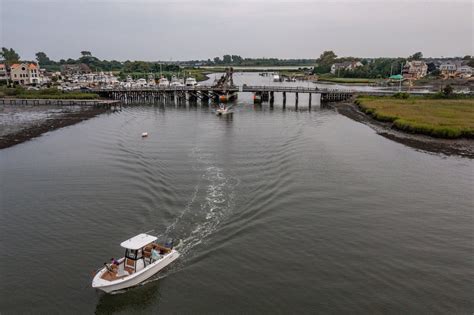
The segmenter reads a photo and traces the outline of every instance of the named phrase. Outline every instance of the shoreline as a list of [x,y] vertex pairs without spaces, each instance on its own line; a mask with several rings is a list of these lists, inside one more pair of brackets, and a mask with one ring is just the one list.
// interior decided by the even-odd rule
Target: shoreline
[[474,141],[466,138],[452,139],[435,138],[425,135],[405,132],[392,128],[392,123],[382,122],[377,120],[362,112],[358,106],[353,101],[330,104],[330,106],[339,113],[351,119],[368,126],[374,130],[378,134],[393,141],[406,145],[415,149],[421,150],[433,153],[439,153],[450,156],[455,155],[472,159],[474,159]]
[[87,120],[103,113],[107,111],[103,108],[89,108],[81,111],[66,113],[45,120],[18,131],[0,137],[0,150],[25,142],[40,136],[45,133],[68,126],[73,125],[82,121]]

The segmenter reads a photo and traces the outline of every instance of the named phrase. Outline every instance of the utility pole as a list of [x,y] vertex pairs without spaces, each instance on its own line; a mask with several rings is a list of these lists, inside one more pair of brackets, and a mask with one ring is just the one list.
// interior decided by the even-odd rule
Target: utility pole
[[401,62],[400,65],[401,65],[400,76],[401,76],[399,82],[399,92],[401,92],[401,88],[403,76],[402,73],[403,66],[403,62]]

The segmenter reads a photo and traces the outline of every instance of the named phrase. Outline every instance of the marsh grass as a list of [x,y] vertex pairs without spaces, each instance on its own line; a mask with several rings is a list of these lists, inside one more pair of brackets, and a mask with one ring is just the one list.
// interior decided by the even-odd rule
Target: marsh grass
[[365,113],[370,115],[377,120],[387,122],[391,122],[395,128],[408,132],[424,134],[435,137],[446,138],[457,138],[461,137],[474,138],[474,98],[454,99],[437,99],[425,97],[412,97],[404,99],[389,97],[372,97],[364,96],[357,99],[356,103]]
[[64,92],[57,89],[53,88],[38,90],[28,90],[21,87],[14,88],[10,88],[2,87],[0,90],[0,97],[4,97],[6,96],[25,99],[76,99],[80,100],[95,99],[99,98],[99,95],[94,93],[78,92],[79,91]]

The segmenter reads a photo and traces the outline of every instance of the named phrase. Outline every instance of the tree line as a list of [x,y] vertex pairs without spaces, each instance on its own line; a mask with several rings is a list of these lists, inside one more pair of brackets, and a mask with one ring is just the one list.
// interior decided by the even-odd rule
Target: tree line
[[[81,64],[86,64],[93,71],[119,71],[123,74],[130,73],[142,73],[177,72],[180,70],[180,65],[234,66],[314,66],[314,74],[325,74],[330,73],[331,67],[334,63],[349,61],[359,61],[364,65],[351,70],[346,70],[340,69],[336,75],[340,77],[357,78],[385,78],[393,74],[400,74],[403,66],[407,61],[414,60],[423,60],[423,53],[417,52],[412,55],[407,57],[389,58],[373,58],[339,57],[332,51],[325,51],[316,59],[289,59],[267,58],[244,58],[238,55],[233,55],[227,54],[222,57],[214,57],[213,60],[209,59],[205,60],[194,60],[183,62],[176,62],[175,64],[144,61],[132,61],[128,60],[124,62],[113,60],[101,60],[91,54],[93,53],[84,50],[80,52],[80,57],[76,59],[62,59],[55,61],[49,58],[46,53],[42,52],[36,53],[36,61],[44,68],[48,71],[59,71],[62,65]],[[7,65],[19,62],[20,58],[19,54],[12,48],[3,47],[0,53],[0,57],[4,59]],[[474,67],[474,58],[466,55],[463,59],[467,61],[470,66]],[[436,69],[429,65],[428,71],[436,75]]]
[[315,62],[315,59],[290,59],[268,58],[244,58],[238,55],[233,55],[225,54],[222,58],[218,57],[214,57],[213,60],[209,59],[206,61],[201,61],[200,63],[207,66],[266,66],[313,66]]
[[[77,59],[60,59],[59,61],[55,61],[49,58],[46,53],[40,52],[36,53],[36,60],[40,65],[40,66],[48,71],[60,71],[62,65],[86,64],[92,71],[119,71],[129,73],[139,72],[142,73],[150,73],[164,71],[179,71],[179,66],[174,64],[163,64],[158,62],[138,61],[128,61],[122,62],[115,60],[102,60],[92,55],[91,51],[80,51],[81,56]],[[4,59],[6,64],[9,65],[20,62],[20,56],[11,47],[10,49],[3,47],[0,53],[0,57]]]
[[[339,57],[332,51],[324,51],[316,61],[316,65],[314,69],[314,74],[326,74],[330,73],[332,64],[350,61],[359,61],[364,65],[351,70],[340,69],[336,74],[338,77],[355,78],[386,78],[393,74],[400,74],[407,61],[418,60],[423,60],[423,56],[422,52],[417,52],[407,57],[387,58],[370,58]],[[428,62],[428,72],[436,76],[439,72],[434,65]],[[463,57],[471,67],[474,67],[474,58],[468,55]]]

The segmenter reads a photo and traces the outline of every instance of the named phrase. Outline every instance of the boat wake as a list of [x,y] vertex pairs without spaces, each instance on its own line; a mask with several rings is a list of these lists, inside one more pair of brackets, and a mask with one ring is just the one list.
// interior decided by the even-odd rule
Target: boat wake
[[[229,174],[223,168],[216,165],[212,155],[204,153],[198,149],[194,149],[189,156],[194,160],[193,170],[200,173],[198,181],[194,187],[193,193],[183,210],[176,218],[166,229],[164,233],[158,237],[163,239],[170,237],[179,242],[173,247],[178,250],[181,255],[180,259],[176,263],[169,267],[164,271],[141,283],[140,286],[162,279],[173,273],[177,272],[183,267],[183,262],[194,256],[191,250],[195,247],[208,241],[211,235],[217,231],[221,223],[228,218],[234,209],[235,191],[235,187],[239,185],[239,181],[236,177]],[[113,292],[113,294],[127,293],[127,289]]]
[[192,248],[206,241],[208,237],[216,231],[223,220],[225,220],[232,212],[234,208],[235,192],[235,187],[239,184],[239,180],[234,176],[228,173],[214,162],[212,154],[207,154],[196,148],[192,151],[191,156],[195,162],[194,169],[202,174],[198,182],[195,187],[192,195],[184,210],[168,228],[166,232],[169,235],[177,235],[181,241],[176,245],[176,249],[184,256],[188,255]]

